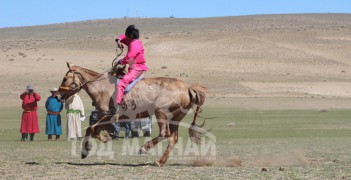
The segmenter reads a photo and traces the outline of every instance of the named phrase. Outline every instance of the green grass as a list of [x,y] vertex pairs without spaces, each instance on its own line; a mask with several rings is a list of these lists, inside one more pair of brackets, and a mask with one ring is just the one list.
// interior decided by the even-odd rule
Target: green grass
[[[129,155],[123,155],[123,146],[126,142],[122,140],[112,142],[113,158],[106,156],[99,157],[95,155],[90,156],[82,161],[79,156],[79,148],[80,142],[69,142],[65,140],[65,126],[66,120],[63,115],[63,124],[64,134],[63,139],[57,142],[46,140],[45,129],[45,113],[42,107],[39,113],[41,133],[36,136],[34,142],[21,142],[19,132],[21,113],[21,108],[1,108],[0,120],[1,124],[0,131],[0,141],[1,145],[0,154],[0,177],[11,178],[119,178],[141,178],[156,179],[172,178],[233,179],[332,179],[351,178],[350,162],[351,158],[351,112],[347,110],[330,110],[326,112],[322,112],[315,110],[241,110],[205,108],[201,116],[206,117],[216,117],[206,121],[205,128],[211,128],[211,133],[215,136],[216,157],[207,161],[208,166],[194,166],[194,159],[187,159],[177,155],[179,149],[175,149],[175,155],[171,157],[165,166],[161,168],[155,166],[151,163],[160,157],[160,153],[154,154],[150,153],[145,156],[137,156],[134,152]],[[181,127],[179,136],[182,140],[177,144],[185,149],[188,141],[188,136],[186,127]],[[128,143],[136,142],[140,145],[146,140],[142,137],[137,142],[135,138]],[[189,114],[183,122],[190,123],[194,114]],[[241,160],[241,167],[235,167],[232,160]],[[154,123],[153,130],[153,136],[157,135],[158,129]],[[262,167],[269,168],[268,172],[261,172]],[[161,146],[164,150],[168,141],[164,141]],[[82,126],[87,126],[88,121],[84,121]],[[198,123],[203,122],[200,117]],[[282,166],[285,170],[278,170]],[[98,143],[99,148],[103,147]]]
[[[216,123],[213,128],[220,130],[215,134],[223,134],[223,136],[229,135],[233,138],[292,138],[335,137],[349,137],[350,133],[351,123],[348,118],[351,114],[346,111],[337,111],[325,112],[301,110],[302,111],[290,110],[283,111],[229,111],[217,112],[221,116],[215,121],[219,121],[223,124]],[[235,122],[235,127],[229,127],[228,124]]]

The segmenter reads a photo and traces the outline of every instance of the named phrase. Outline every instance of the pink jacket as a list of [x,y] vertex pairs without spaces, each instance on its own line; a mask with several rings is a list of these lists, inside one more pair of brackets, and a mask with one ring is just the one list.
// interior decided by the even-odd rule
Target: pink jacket
[[124,34],[123,34],[118,37],[118,38],[124,44],[128,46],[128,52],[125,57],[121,60],[122,64],[129,64],[131,69],[138,70],[146,71],[149,69],[148,68],[145,63],[146,63],[146,61],[144,55],[144,48],[142,43],[139,39],[129,40],[128,40]]

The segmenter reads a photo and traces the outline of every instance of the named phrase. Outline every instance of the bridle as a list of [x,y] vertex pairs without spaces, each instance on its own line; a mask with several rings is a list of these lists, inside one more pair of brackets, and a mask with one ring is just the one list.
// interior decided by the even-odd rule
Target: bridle
[[[90,80],[85,80],[87,79],[83,78],[82,74],[78,72],[73,71],[75,70],[71,70],[67,72],[67,75],[70,71],[73,75],[72,80],[73,78],[73,83],[69,86],[61,86],[59,87],[59,91],[61,90],[61,98],[65,96],[66,94],[74,92],[72,93],[74,94],[80,91],[86,84],[97,81],[98,80],[102,80],[107,78],[109,77],[104,78],[100,78],[101,76],[105,74],[106,71],[99,74],[97,76]],[[82,80],[86,82],[82,82],[79,78],[79,82],[78,85],[75,81],[77,73],[78,74],[80,75]],[[71,88],[72,84],[74,84],[77,86],[73,88]],[[62,90],[63,90],[65,91],[62,92]]]
[[[71,86],[61,86],[59,87],[59,91],[65,90],[61,93],[61,97],[60,99],[66,95],[67,94],[71,92],[75,92],[72,94],[74,94],[80,91],[86,83],[87,83],[90,81],[86,81],[85,83],[81,83],[81,80],[79,80],[79,84],[78,85],[75,81],[76,77],[76,74],[80,74],[82,80],[84,80],[83,76],[79,73],[74,71],[75,70],[71,70],[68,72],[67,72],[66,76],[70,71],[73,74],[72,80],[73,78],[73,82],[72,84],[69,85]],[[76,86],[75,88],[70,87],[72,86],[73,83],[74,83]],[[66,80],[67,78],[65,76]]]
[[[108,70],[107,68],[107,70],[99,74],[94,78],[90,80],[85,80],[82,75],[82,74],[73,70],[68,71],[67,74],[70,72],[73,74],[73,78],[72,76],[73,81],[76,85],[75,89],[69,86],[61,86],[60,85],[59,90],[72,91],[76,91],[78,89],[77,93],[78,92],[88,83],[93,82],[99,80],[103,80],[98,78],[102,77],[101,76],[105,74]],[[116,48],[116,57],[114,58],[112,62],[112,66],[115,66],[115,62],[118,58],[123,52],[123,48]],[[79,79],[79,84],[76,84],[74,81],[76,77],[76,74],[79,74],[84,82],[82,83]],[[118,54],[118,49],[121,49],[121,52],[119,53]],[[62,96],[66,94],[67,92],[62,95]]]
[[78,88],[78,93],[83,87],[83,86],[87,84],[88,83],[96,81],[103,75],[106,71],[102,73],[101,73],[91,80],[85,80],[82,75],[82,74],[73,70],[71,70],[67,73],[71,72],[73,75],[72,79],[75,80],[76,78],[76,74],[79,74],[80,75],[82,80],[86,82],[82,83],[79,79],[79,84],[78,84],[75,82],[74,81],[71,85],[74,83],[76,86],[77,87],[73,88],[69,86],[61,86],[60,85],[59,90],[61,90],[76,91]]

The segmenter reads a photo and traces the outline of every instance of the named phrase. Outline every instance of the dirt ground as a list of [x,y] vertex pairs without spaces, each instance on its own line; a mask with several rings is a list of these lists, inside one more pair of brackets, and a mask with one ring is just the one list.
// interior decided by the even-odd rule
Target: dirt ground
[[[32,84],[43,97],[49,96],[49,88],[58,87],[67,70],[66,61],[99,72],[107,71],[115,57],[115,38],[124,31],[129,24],[135,24],[140,30],[146,53],[147,65],[150,70],[146,73],[147,77],[167,76],[181,79],[189,83],[201,83],[208,87],[211,93],[206,102],[206,107],[214,111],[222,109],[258,111],[281,110],[313,110],[322,111],[351,109],[351,87],[350,83],[351,67],[351,14],[301,14],[299,15],[270,15],[191,19],[168,18],[114,19],[68,23],[39,26],[0,29],[0,108],[3,112],[20,106],[19,94],[24,91],[27,84]],[[284,172],[294,178],[297,172],[309,173],[303,167],[321,159],[306,158],[305,150],[297,149],[289,152],[291,156],[271,155],[251,162],[235,155],[221,163],[197,161],[193,162],[200,173],[209,170],[197,165],[206,164],[215,167],[209,171],[229,173],[221,178],[229,178],[233,175],[243,179],[248,167],[256,167],[271,166],[297,166],[291,174]],[[189,171],[189,165],[178,165],[175,160],[167,169],[176,169],[172,174],[182,178],[182,171]],[[63,170],[72,167],[70,159],[66,157],[63,161],[55,160]],[[132,173],[139,170],[148,173],[163,172],[153,167],[150,172],[143,166],[132,170],[120,169]],[[82,97],[89,110],[90,98],[82,91]],[[338,139],[326,145],[339,146],[344,139]],[[50,164],[38,156],[39,166],[45,166]],[[303,148],[314,140],[308,139],[301,142]],[[242,160],[245,168],[229,169],[239,165]],[[34,161],[32,157],[22,162],[12,162],[15,164]],[[99,166],[103,171],[114,164]],[[72,166],[81,172],[85,169],[80,166]],[[1,120],[12,121],[14,117],[12,116]],[[287,138],[278,142],[291,141],[296,140]],[[45,100],[38,104],[43,109]],[[54,169],[50,169],[52,176],[56,174]],[[112,177],[116,177],[114,173],[106,173]],[[15,142],[8,147],[17,147]],[[251,178],[262,178],[262,176],[251,176]],[[257,144],[270,144],[261,141]],[[311,167],[318,167],[318,162]],[[97,162],[91,161],[93,167]],[[273,175],[264,178],[278,177]],[[245,146],[246,142],[238,142]],[[65,157],[62,151],[61,158]],[[236,127],[235,123],[229,125]],[[254,139],[249,143],[255,143]],[[158,176],[164,178],[169,176]],[[190,177],[200,177],[195,175]]]

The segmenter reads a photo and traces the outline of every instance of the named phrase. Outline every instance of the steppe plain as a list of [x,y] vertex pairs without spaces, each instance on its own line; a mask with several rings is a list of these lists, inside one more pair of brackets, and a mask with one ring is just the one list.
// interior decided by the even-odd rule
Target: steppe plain
[[[351,14],[292,14],[290,15],[264,15],[192,19],[170,18],[132,18],[97,20],[49,25],[0,29],[0,111],[0,144],[0,177],[12,179],[47,178],[59,179],[66,178],[123,178],[162,179],[166,178],[205,179],[351,179],[351,123],[350,119],[351,95],[350,77],[351,73]],[[121,155],[118,151],[125,141],[112,142],[115,151],[114,158],[91,156],[82,161],[71,149],[79,146],[79,142],[70,142],[63,140],[56,142],[47,141],[45,134],[45,114],[44,104],[50,88],[59,86],[64,75],[67,71],[66,61],[99,72],[107,71],[115,57],[115,38],[124,31],[129,24],[134,24],[139,28],[146,52],[147,64],[150,69],[146,74],[147,77],[167,76],[181,79],[188,83],[201,83],[208,87],[210,91],[201,116],[207,117],[206,126],[216,138],[216,158],[207,160],[186,159],[177,157],[171,158],[164,167],[158,167],[150,163],[158,158],[161,154],[141,156],[135,155]],[[19,95],[24,91],[27,84],[33,84],[37,92],[42,95],[39,112],[41,132],[34,142],[21,142],[19,131],[21,112]],[[89,114],[91,101],[85,92],[80,92]],[[185,145],[188,137],[186,128],[182,128],[181,136]],[[190,123],[193,115],[191,113],[183,122]],[[153,136],[157,136],[157,127],[154,126]],[[137,141],[144,142],[145,138],[141,138]]]

